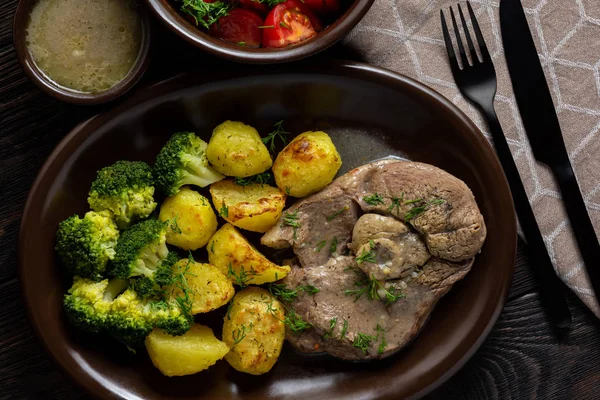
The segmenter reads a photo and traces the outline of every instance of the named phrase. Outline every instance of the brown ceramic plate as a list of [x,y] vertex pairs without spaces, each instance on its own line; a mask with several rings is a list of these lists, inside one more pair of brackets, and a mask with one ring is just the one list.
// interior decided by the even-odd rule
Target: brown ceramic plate
[[[410,79],[363,64],[335,63],[317,67],[301,64],[285,69],[248,69],[249,76],[241,77],[225,72],[206,81],[206,74],[180,76],[147,89],[107,113],[96,117],[77,127],[60,143],[41,170],[30,193],[22,221],[20,236],[20,277],[24,299],[34,328],[41,341],[62,370],[90,394],[99,398],[154,399],[180,398],[211,399],[274,399],[403,398],[418,397],[433,389],[459,369],[480,345],[495,322],[505,302],[513,271],[516,248],[516,225],[512,200],[504,175],[492,149],[471,121],[450,102],[434,91]],[[323,356],[307,356],[296,353],[286,345],[279,361],[270,373],[257,377],[237,373],[223,361],[201,374],[179,378],[164,378],[143,353],[135,356],[100,339],[76,332],[66,323],[61,308],[61,299],[71,282],[55,260],[53,248],[57,224],[70,215],[87,211],[86,194],[97,170],[119,159],[132,159],[150,162],[171,133],[183,129],[193,129],[206,139],[215,125],[227,119],[243,120],[266,133],[273,122],[285,118],[285,127],[295,133],[317,128],[330,132],[342,156],[345,170],[391,154],[436,165],[463,179],[473,191],[487,223],[488,238],[469,275],[455,286],[438,304],[420,335],[404,350],[389,359],[367,363],[349,363]]]

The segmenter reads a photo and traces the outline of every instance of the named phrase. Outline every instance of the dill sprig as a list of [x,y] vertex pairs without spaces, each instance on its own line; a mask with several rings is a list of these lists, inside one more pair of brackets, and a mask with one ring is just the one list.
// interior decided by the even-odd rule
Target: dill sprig
[[338,241],[337,237],[334,237],[331,242],[330,247],[330,254],[332,254],[336,253],[337,249]]
[[327,242],[328,241],[324,240],[320,242],[316,245],[316,246],[314,250],[315,252],[319,253],[326,244]]
[[384,204],[384,200],[383,196],[377,193],[375,193],[372,195],[363,197],[363,201],[370,205],[376,206],[376,205],[380,204]]
[[228,218],[228,207],[224,202],[223,204],[219,211],[219,215],[223,217],[224,218]]
[[266,137],[262,138],[263,143],[269,147],[271,153],[274,153],[276,145],[275,142],[278,137],[283,143],[283,145],[287,145],[287,140],[286,135],[290,134],[289,132],[285,131],[282,125],[284,120],[280,120],[273,125],[273,131],[269,133]]
[[348,210],[348,206],[346,206],[328,216],[326,216],[326,220],[329,221],[331,221],[344,212]]
[[346,320],[344,320],[342,330],[340,334],[340,339],[344,339],[347,333],[348,329],[348,321]]
[[258,184],[263,185],[268,184],[271,180],[273,176],[270,172],[265,172],[260,174],[255,175],[245,178],[240,178],[236,177],[234,181],[237,185],[242,186],[247,186],[251,184]]
[[323,338],[326,339],[333,337],[333,331],[337,323],[337,318],[335,317],[331,319],[330,320],[330,327],[329,331],[324,334]]
[[371,341],[375,340],[374,336],[367,335],[363,333],[358,333],[353,342],[352,345],[357,348],[361,350],[366,354],[368,353],[368,349],[370,345]]
[[[414,207],[410,210],[404,215],[404,221],[408,221],[415,218],[419,215],[427,210],[432,205],[441,205],[446,201],[442,199],[435,199],[419,206]],[[404,203],[407,204],[411,204],[417,202],[423,202],[423,198],[409,202]]]
[[233,306],[233,301],[230,301],[227,308],[226,315],[229,321],[230,319],[231,321],[231,310]]
[[286,284],[271,283],[269,286],[269,292],[274,296],[285,302],[290,302],[296,299],[301,291],[303,291],[310,295],[314,295],[320,291],[317,287],[310,285],[303,285],[299,286],[294,289],[289,288]]
[[193,296],[189,296],[192,291],[187,282],[186,275],[193,275],[189,272],[190,266],[195,262],[191,251],[189,254],[188,261],[182,271],[174,275],[174,283],[175,287],[181,291],[181,294],[174,299],[181,311],[189,322],[193,324],[193,317],[192,313],[193,303]]
[[312,326],[311,324],[305,321],[292,309],[287,311],[285,317],[284,322],[289,328],[292,333],[297,336],[302,332]]
[[392,213],[395,208],[396,210],[396,214],[399,215],[400,211],[400,206],[402,205],[405,193],[403,191],[400,198],[393,196],[391,199],[391,204],[388,208],[387,210]]
[[356,259],[357,264],[362,264],[363,262],[376,263],[375,253],[372,249],[368,251],[364,248],[361,253]]
[[233,3],[228,3],[220,1],[209,3],[202,0],[180,0],[182,4],[181,7],[181,11],[186,14],[191,16],[195,21],[196,25],[201,25],[205,28],[208,29],[222,17],[227,16],[231,8]]
[[293,228],[293,240],[295,241],[297,237],[297,230],[301,225],[298,219],[298,210],[296,210],[296,211],[292,213],[288,212],[285,213],[283,217],[283,225],[285,226],[289,226]]
[[177,214],[171,219],[166,221],[170,230],[174,233],[179,234],[183,233],[182,232],[177,222],[177,221],[179,218],[179,214]]
[[358,301],[362,296],[366,294],[369,300],[380,300],[384,301],[386,305],[390,305],[405,297],[401,290],[397,288],[388,289],[378,280],[371,273],[371,278],[366,278],[355,282],[356,289],[347,289],[344,291],[344,295],[355,296],[354,302]]
[[244,266],[240,266],[240,271],[236,273],[233,268],[232,264],[230,262],[228,265],[228,271],[227,278],[233,278],[233,282],[237,284],[242,289],[246,287],[249,283],[258,273],[257,273],[252,266],[247,272]]
[[233,331],[232,330],[233,345],[236,345],[241,342],[252,329],[253,327],[253,323],[249,323],[251,324],[247,327],[242,324],[239,328]]

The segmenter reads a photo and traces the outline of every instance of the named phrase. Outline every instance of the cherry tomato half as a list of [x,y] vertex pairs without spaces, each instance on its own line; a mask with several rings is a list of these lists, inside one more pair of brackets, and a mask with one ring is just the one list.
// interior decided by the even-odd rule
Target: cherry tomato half
[[334,14],[339,12],[340,8],[340,0],[303,0],[303,3],[314,12],[321,15],[329,15]]
[[271,10],[266,19],[264,25],[263,39],[262,41],[263,47],[284,47],[291,44],[297,43],[315,36],[322,28],[321,22],[305,5],[295,0],[288,0],[277,5]]
[[258,27],[263,25],[263,18],[255,12],[240,8],[236,8],[228,12],[230,13],[226,16],[222,17],[215,23],[210,26],[209,32],[212,36],[247,47],[259,47],[261,43],[262,29]]
[[240,7],[251,10],[256,11],[260,14],[264,16],[268,13],[269,9],[266,4],[260,2],[255,0],[239,0],[239,3]]

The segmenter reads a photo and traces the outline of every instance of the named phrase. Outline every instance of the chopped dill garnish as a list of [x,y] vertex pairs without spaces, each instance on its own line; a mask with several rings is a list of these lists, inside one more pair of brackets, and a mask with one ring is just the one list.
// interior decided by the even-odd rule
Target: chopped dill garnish
[[[276,138],[279,138],[283,142],[283,146],[287,144],[287,140],[286,135],[290,134],[289,132],[285,131],[282,125],[284,120],[280,120],[273,125],[274,130],[267,135],[266,137],[262,138],[263,143],[269,147],[271,153],[274,153],[276,145],[275,142]],[[261,28],[273,27],[275,26],[264,26]]]
[[190,267],[194,261],[193,254],[189,253],[188,261],[182,271],[175,274],[174,279],[174,286],[181,291],[181,295],[175,297],[175,301],[186,318],[188,322],[193,323],[192,306],[193,308],[193,297],[189,295],[192,291],[187,282],[186,275],[192,275],[189,271]]
[[392,213],[395,208],[396,210],[396,214],[399,215],[400,211],[400,206],[402,205],[404,197],[404,193],[403,191],[400,198],[393,196],[391,199],[391,204],[388,208],[387,210]]
[[181,4],[181,11],[186,14],[191,16],[197,25],[201,25],[207,29],[208,29],[222,17],[227,16],[233,4],[220,1],[210,3],[203,0],[180,0]]
[[230,301],[227,308],[226,315],[229,321],[230,319],[231,321],[231,310],[233,305],[233,301]]
[[179,234],[183,233],[182,232],[177,222],[178,218],[179,218],[179,214],[177,214],[171,219],[167,221],[168,226],[170,230],[174,233]]
[[380,300],[384,301],[386,305],[390,305],[405,297],[401,290],[397,288],[388,289],[378,280],[372,274],[370,279],[365,277],[364,279],[355,282],[356,289],[346,289],[344,292],[345,295],[350,295],[355,297],[354,301],[359,300],[366,293],[368,300]]
[[240,178],[236,177],[234,181],[237,185],[242,186],[247,186],[251,184],[262,184],[260,185],[268,184],[272,178],[272,174],[268,172],[266,172],[259,174],[255,175],[245,178]]
[[303,286],[298,286],[298,289],[303,291],[311,295],[313,295],[321,291],[320,290],[320,289],[312,285],[301,285]]
[[372,341],[376,338],[373,336],[367,335],[363,333],[358,333],[353,342],[352,345],[357,348],[361,350],[366,354],[368,353],[368,349],[370,345],[371,341]]
[[335,317],[331,319],[330,320],[330,327],[329,331],[324,334],[323,338],[325,339],[333,337],[333,331],[337,323],[337,318]]
[[223,218],[227,218],[228,216],[228,207],[224,202],[220,210],[219,211],[219,215],[223,217]]
[[232,336],[233,340],[234,340],[233,345],[237,345],[239,343],[245,338],[247,333],[251,331],[253,327],[253,323],[249,323],[251,324],[247,327],[246,326],[242,324],[240,328],[237,329],[232,332]]
[[290,194],[291,192],[291,188],[287,186],[285,188],[285,192],[287,196],[288,196],[292,195]]
[[214,246],[215,242],[214,239],[211,243],[211,245],[210,250],[212,254],[215,254],[215,251]]
[[311,295],[318,293],[321,290],[311,285],[303,285],[299,286],[294,289],[291,289],[285,284],[270,283],[269,286],[269,290],[272,295],[286,302],[290,302],[297,298],[301,290]]
[[246,47],[246,42],[241,41],[237,43],[237,45],[242,47]]
[[347,205],[339,210],[328,216],[326,216],[327,221],[331,221],[338,216],[349,209],[348,208]]
[[292,333],[297,336],[302,332],[312,326],[311,324],[305,321],[292,309],[287,312],[285,317],[284,322],[289,328]]
[[293,240],[295,241],[297,237],[297,229],[301,226],[299,221],[298,220],[298,210],[296,210],[296,211],[292,213],[286,212],[283,217],[283,225],[285,226],[289,226],[293,228]]
[[376,206],[376,205],[380,204],[384,204],[384,200],[383,198],[380,194],[376,193],[375,194],[368,196],[363,197],[363,201],[370,205]]
[[363,249],[361,253],[356,259],[357,264],[362,264],[363,262],[376,263],[375,254],[372,246],[372,249],[368,251],[364,249]]
[[347,333],[348,329],[348,321],[346,320],[344,320],[342,330],[340,335],[340,339],[344,339]]
[[336,253],[337,249],[338,241],[337,237],[334,237],[331,242],[330,247],[330,254],[332,254]]
[[244,266],[240,266],[240,270],[237,274],[234,270],[230,262],[228,265],[228,272],[227,277],[232,278],[233,282],[240,286],[243,290],[249,283],[257,274],[253,267],[250,267],[250,270],[248,271],[245,270]]
[[315,252],[319,253],[326,244],[327,242],[325,239],[317,244],[315,248]]
[[265,302],[266,305],[267,303],[267,313],[270,313],[273,317],[277,318],[275,314],[278,310],[277,308],[273,308],[274,299],[270,299],[272,300],[268,303]]
[[[432,205],[440,205],[446,202],[442,199],[435,199],[431,201],[419,206],[414,207],[410,210],[404,215],[404,221],[408,221],[415,218],[419,215],[427,210]],[[419,199],[419,201],[423,202],[423,199]]]

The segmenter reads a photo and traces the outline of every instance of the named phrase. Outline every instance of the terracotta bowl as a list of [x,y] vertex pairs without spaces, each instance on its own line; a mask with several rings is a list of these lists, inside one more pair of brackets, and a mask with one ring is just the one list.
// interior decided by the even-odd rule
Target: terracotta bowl
[[[248,77],[238,77],[234,70],[213,74],[183,75],[141,91],[113,109],[76,127],[53,151],[39,174],[30,193],[22,219],[19,247],[19,274],[23,298],[36,334],[61,369],[87,392],[96,398],[157,399],[351,399],[402,399],[418,397],[430,391],[458,370],[482,343],[495,322],[505,302],[512,277],[516,251],[516,222],[510,191],[494,151],[472,122],[455,106],[438,93],[410,79],[373,67],[355,63],[310,65],[301,62],[284,69],[248,67]],[[106,339],[83,334],[71,328],[62,313],[62,298],[73,279],[55,259],[54,244],[57,224],[74,213],[81,215],[87,210],[86,195],[97,170],[120,159],[141,160],[152,163],[158,151],[174,131],[193,130],[207,141],[214,126],[228,119],[245,121],[264,134],[282,117],[287,130],[294,134],[316,129],[329,132],[343,158],[343,172],[381,157],[393,155],[437,165],[465,181],[472,190],[487,223],[488,238],[470,273],[439,301],[423,330],[409,346],[388,359],[364,363],[351,363],[325,356],[309,356],[296,353],[286,344],[277,365],[267,374],[258,377],[237,373],[224,360],[200,374],[168,379],[155,369],[144,351],[135,356]],[[210,325],[219,336],[225,310],[219,310],[196,318],[200,322]],[[206,253],[199,252],[195,258],[205,261]]]
[[[174,32],[193,45],[216,56],[242,63],[263,64],[282,63],[301,59],[318,53],[328,48],[340,40],[354,28],[373,4],[374,0],[355,0],[347,7],[345,12],[333,23],[314,37],[298,44],[279,49],[267,48],[255,48],[241,47],[236,44],[227,42],[213,37],[198,28],[183,17],[171,0],[145,0],[157,17],[161,20]],[[343,4],[349,0],[342,0]]]
[[114,100],[129,91],[142,77],[148,65],[151,33],[151,23],[150,18],[144,7],[138,7],[142,20],[142,39],[137,59],[124,79],[114,86],[104,91],[96,93],[83,93],[63,87],[50,79],[35,63],[26,45],[26,30],[31,10],[37,0],[19,0],[13,24],[13,33],[14,45],[17,57],[25,73],[39,88],[48,94],[62,101],[83,105],[89,105],[105,103]]

